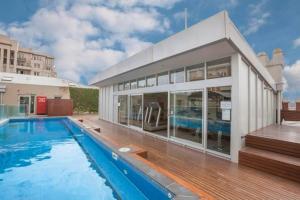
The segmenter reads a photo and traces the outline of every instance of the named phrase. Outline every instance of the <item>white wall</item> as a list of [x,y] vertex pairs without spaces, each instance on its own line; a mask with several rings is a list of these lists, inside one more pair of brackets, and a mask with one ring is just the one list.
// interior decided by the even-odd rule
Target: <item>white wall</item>
[[256,98],[257,92],[257,88],[256,84],[257,80],[256,80],[257,78],[256,73],[250,69],[249,70],[249,132],[252,132],[256,130],[257,115],[256,115],[257,97]]
[[257,115],[257,129],[259,129],[263,127],[263,81],[259,78],[257,76],[257,109],[256,107]]
[[238,112],[239,112],[241,131],[241,136],[243,136],[249,133],[249,87],[249,79],[248,81],[249,75],[249,66],[242,60],[240,60],[239,67],[239,94],[240,108]]
[[266,89],[267,87],[264,83],[263,88],[263,127],[266,127],[268,123],[267,121],[268,117],[268,107],[267,103],[268,95],[267,91],[269,90]]
[[99,90],[99,118],[105,120],[112,122],[113,120],[113,86],[109,86],[105,87],[101,87]]

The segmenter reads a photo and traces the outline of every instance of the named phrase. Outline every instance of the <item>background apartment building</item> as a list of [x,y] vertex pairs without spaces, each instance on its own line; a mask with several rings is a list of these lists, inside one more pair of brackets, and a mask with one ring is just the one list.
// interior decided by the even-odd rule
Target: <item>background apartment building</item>
[[14,73],[32,75],[39,76],[56,77],[56,72],[54,66],[54,57],[47,55],[42,53],[36,52],[29,48],[25,48],[21,47],[17,41],[13,40],[6,36],[0,34],[0,72]]

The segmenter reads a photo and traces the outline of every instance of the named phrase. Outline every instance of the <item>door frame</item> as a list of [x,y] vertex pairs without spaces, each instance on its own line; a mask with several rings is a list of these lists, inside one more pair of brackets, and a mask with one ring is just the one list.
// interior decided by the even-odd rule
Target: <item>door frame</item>
[[[129,127],[136,130],[143,130],[144,122],[143,124],[144,118],[144,113],[143,115],[144,109],[144,94],[142,93],[135,93],[131,94],[128,94],[128,127]],[[131,108],[131,97],[133,96],[140,96],[142,100],[142,126],[140,127],[135,126],[130,124],[130,120]]]
[[29,100],[28,105],[27,112],[24,114],[35,114],[35,106],[36,102],[34,100],[34,106],[33,104],[34,108],[34,112],[33,113],[29,112],[31,111],[31,100],[32,96],[35,98],[35,95],[19,95],[18,97],[19,105],[20,107],[21,103],[21,97],[26,98],[28,97]]
[[[204,110],[206,103],[205,92],[205,88],[203,88],[199,89],[181,90],[169,91],[169,103],[168,101],[169,106],[168,111],[168,137],[169,139],[182,144],[197,148],[206,150],[206,131],[204,125],[206,124],[206,120],[205,109]],[[174,135],[174,131],[175,130],[171,131],[170,126],[170,117],[172,116],[170,112],[171,110],[171,94],[183,93],[186,92],[202,92],[202,134],[201,143],[199,143],[185,139],[179,138],[172,135]],[[174,104],[176,101],[176,95],[174,95]],[[174,109],[174,113],[176,113],[175,107]]]

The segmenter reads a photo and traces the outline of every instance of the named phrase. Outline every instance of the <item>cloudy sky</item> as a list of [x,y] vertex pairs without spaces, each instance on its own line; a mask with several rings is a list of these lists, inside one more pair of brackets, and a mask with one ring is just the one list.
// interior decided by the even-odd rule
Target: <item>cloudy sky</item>
[[56,59],[55,63],[59,77],[66,78],[86,84],[96,73],[145,48],[179,31],[184,28],[183,11],[187,7],[189,16],[188,24],[192,25],[224,9],[228,10],[230,16],[256,52],[266,51],[270,56],[274,48],[281,47],[285,53],[286,65],[284,73],[287,84],[285,97],[291,99],[300,98],[300,0],[287,0],[283,2],[279,0],[2,0],[0,8],[0,33],[8,35],[21,42],[23,46],[34,48],[52,54]]

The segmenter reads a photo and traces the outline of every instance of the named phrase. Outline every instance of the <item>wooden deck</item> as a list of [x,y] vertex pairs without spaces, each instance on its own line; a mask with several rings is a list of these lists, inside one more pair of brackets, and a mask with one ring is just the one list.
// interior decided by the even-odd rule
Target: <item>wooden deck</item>
[[181,178],[194,186],[200,190],[206,192],[216,199],[296,199],[300,200],[300,183],[295,182],[266,173],[244,166],[239,165],[231,162],[190,149],[143,134],[130,129],[109,123],[101,120],[97,120],[97,116],[81,116],[77,118],[83,118],[85,122],[101,127],[101,133],[98,135],[103,135],[104,138],[108,138],[116,144],[126,146],[132,144],[147,150],[148,154],[148,160],[158,166]]

